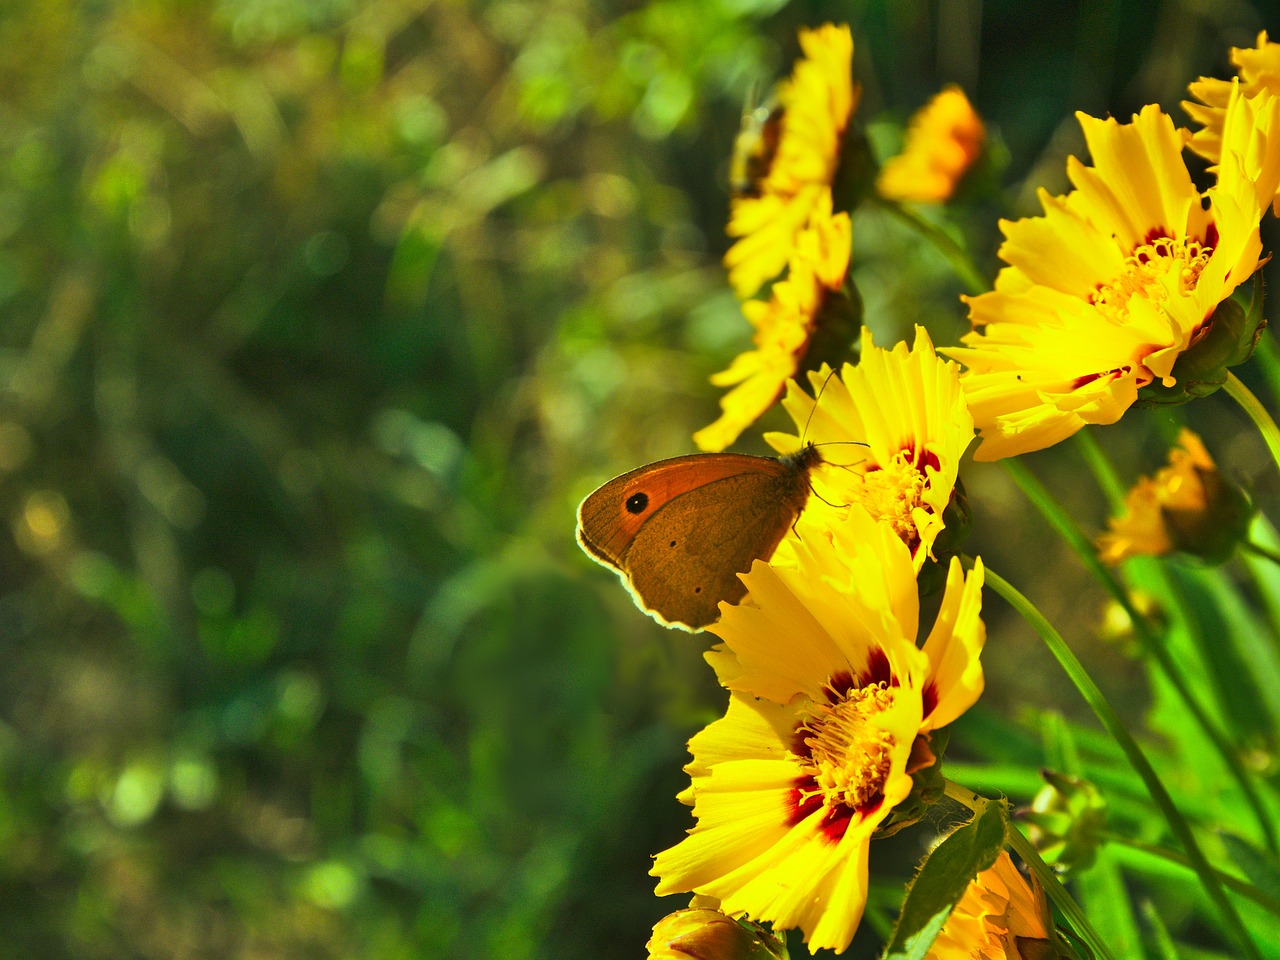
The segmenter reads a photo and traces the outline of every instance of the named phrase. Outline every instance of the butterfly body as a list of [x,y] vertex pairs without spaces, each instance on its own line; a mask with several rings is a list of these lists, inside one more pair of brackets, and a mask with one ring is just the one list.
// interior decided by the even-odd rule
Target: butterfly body
[[737,575],[748,571],[753,561],[770,557],[806,504],[810,492],[809,473],[823,459],[811,443],[794,454],[778,458],[723,453],[682,456],[646,465],[607,482],[584,500],[578,511],[578,540],[587,553],[619,574],[641,607],[663,623],[697,631],[718,619],[720,601],[738,602],[747,590]]

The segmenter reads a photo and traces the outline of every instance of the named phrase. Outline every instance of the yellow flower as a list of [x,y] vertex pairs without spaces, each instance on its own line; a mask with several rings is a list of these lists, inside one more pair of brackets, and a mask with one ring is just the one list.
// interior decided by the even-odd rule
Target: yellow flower
[[1087,423],[1115,423],[1136,399],[1138,389],[1155,381],[1172,388],[1174,363],[1209,327],[1215,308],[1258,268],[1260,252],[1258,203],[1252,190],[1211,188],[1202,195],[1195,187],[1181,157],[1182,139],[1167,116],[1151,104],[1128,125],[1078,114],[1095,166],[1090,168],[1070,157],[1067,172],[1076,189],[1062,198],[1040,193],[1045,216],[1000,222],[1006,237],[999,254],[1009,265],[999,273],[994,291],[967,300],[975,330],[962,339],[966,346],[943,351],[966,365],[962,380],[982,441],[975,459],[995,460],[1047,447],[1073,434]]
[[1109,531],[1098,538],[1099,557],[1108,564],[1117,564],[1132,556],[1160,556],[1179,550],[1217,561],[1226,559],[1245,532],[1252,512],[1242,492],[1223,478],[1198,436],[1185,428],[1179,434],[1177,445],[1169,451],[1168,464],[1152,477],[1141,477],[1126,497],[1124,516],[1109,519]]
[[1059,955],[1052,948],[1049,933],[1049,912],[1043,893],[1038,887],[1034,892],[1014,865],[1007,852],[1002,851],[993,866],[977,875],[951,913],[926,956],[926,960],[1048,960]]
[[852,82],[852,39],[849,27],[828,24],[814,30],[801,30],[799,38],[804,57],[797,62],[790,78],[779,85],[775,118],[776,144],[763,153],[768,167],[750,191],[732,198],[728,234],[740,238],[724,256],[730,282],[741,299],[751,296],[767,281],[777,276],[787,263],[797,234],[805,228],[815,210],[830,202],[831,185],[838,166],[843,138],[860,90]]
[[742,923],[714,909],[692,908],[673,912],[658,921],[646,946],[649,960],[773,960],[786,955],[785,946],[756,925]]
[[944,202],[951,197],[958,183],[980,155],[985,137],[984,125],[959,87],[949,85],[913,116],[909,124],[904,151],[886,163],[877,179],[877,191],[889,199],[925,202]]
[[694,434],[694,440],[701,450],[721,451],[734,442],[743,430],[770,408],[802,364],[825,302],[844,285],[852,246],[849,214],[831,215],[829,197],[817,206],[810,224],[796,240],[787,277],[773,286],[769,301],[751,300],[742,305],[744,314],[754,328],[754,349],[739,355],[728,368],[710,378],[714,385],[735,387],[721,399],[722,414],[715,422]]
[[[918,326],[913,348],[901,341],[890,350],[875,347],[870,332],[863,328],[860,363],[856,366],[846,364],[837,378],[825,367],[808,375],[816,400],[794,383],[789,384],[784,406],[806,439],[817,444],[851,444],[822,447],[826,465],[810,475],[815,496],[810,498],[805,515],[817,527],[832,523],[856,503],[877,520],[888,524],[909,548],[917,571],[932,554],[934,543],[944,528],[943,514],[952,498],[961,457],[974,438],[974,424],[961,388],[957,365],[937,357],[927,331]],[[800,436],[770,433],[765,439],[782,453],[800,448]]]
[[[1188,86],[1189,93],[1202,102],[1182,101],[1183,109],[1203,128],[1194,132],[1188,143],[1190,149],[1209,160],[1219,169],[1224,155],[1234,152],[1245,160],[1245,175],[1258,182],[1264,194],[1260,199],[1260,206],[1272,205],[1273,211],[1280,214],[1280,196],[1276,192],[1280,161],[1280,45],[1269,41],[1265,30],[1258,34],[1256,49],[1231,48],[1231,61],[1238,69],[1239,78],[1228,81],[1203,77]],[[1251,140],[1251,148],[1242,145]]]
[[698,822],[683,841],[658,855],[653,870],[659,895],[688,891],[718,898],[725,913],[742,913],[780,929],[802,928],[810,948],[845,949],[853,937],[866,904],[869,844],[874,831],[912,791],[912,773],[935,762],[928,745],[929,733],[951,722],[976,701],[984,685],[979,656],[986,634],[980,615],[982,563],[966,579],[957,559],[951,565],[940,611],[923,649],[915,646],[920,604],[910,552],[890,527],[855,507],[825,536],[805,536],[787,564],[757,562],[745,577],[750,596],[741,605],[724,608],[722,619],[711,628],[725,643],[706,655],[731,695],[727,713],[690,740],[693,814]]

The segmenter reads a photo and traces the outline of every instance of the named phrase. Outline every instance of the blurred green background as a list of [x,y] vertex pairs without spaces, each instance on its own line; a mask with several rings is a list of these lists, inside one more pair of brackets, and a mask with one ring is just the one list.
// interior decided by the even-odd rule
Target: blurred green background
[[[697,639],[661,630],[573,543],[574,507],[598,482],[645,461],[692,451],[690,432],[714,419],[718,394],[705,380],[747,344],[748,331],[723,276],[727,160],[744,101],[791,67],[797,26],[851,22],[863,123],[891,146],[906,116],[949,80],[964,85],[1010,158],[998,198],[941,217],[993,268],[997,216],[1034,213],[1034,187],[1063,190],[1063,156],[1081,148],[1073,110],[1124,115],[1153,100],[1173,112],[1191,78],[1227,74],[1226,51],[1277,20],[1275,4],[1160,2],[608,0],[5,0],[0,12],[0,728],[0,958],[638,957],[653,920],[684,902],[653,898],[648,859],[690,824],[677,802],[686,738],[723,708]],[[854,275],[882,343],[923,322],[946,344],[966,326],[944,261],[897,225],[860,211],[854,226]],[[966,471],[978,524],[973,545],[1065,622],[1094,623],[1103,603],[998,471]],[[1033,703],[1081,710],[1042,651],[993,602],[989,692],[972,726],[1004,739]],[[1265,500],[1276,491],[1254,437],[1224,398],[1197,405],[1220,454]],[[1162,453],[1157,415],[1143,413],[1103,436],[1121,462],[1149,471]],[[1106,509],[1069,454],[1052,451],[1031,461],[1096,526]],[[1091,651],[1104,684],[1141,717],[1143,670],[1113,646]],[[755,430],[739,448],[763,452]]]

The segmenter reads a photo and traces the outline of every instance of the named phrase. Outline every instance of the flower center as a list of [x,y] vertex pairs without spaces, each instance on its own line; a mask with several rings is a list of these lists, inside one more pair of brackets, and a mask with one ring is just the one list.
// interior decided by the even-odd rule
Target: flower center
[[894,738],[890,733],[874,726],[871,719],[893,704],[894,688],[878,683],[858,689],[849,690],[833,703],[815,703],[811,713],[796,732],[808,752],[811,786],[805,801],[821,797],[828,809],[839,807],[860,810],[875,802],[890,771]]
[[917,525],[912,512],[921,504],[927,482],[923,469],[916,464],[913,450],[903,449],[882,465],[863,474],[861,484],[852,491],[852,499],[864,507],[874,519],[890,524],[901,539],[913,549],[918,538]]
[[1167,300],[1170,290],[1165,278],[1176,278],[1178,294],[1185,295],[1194,289],[1202,272],[1213,252],[1213,247],[1194,239],[1177,239],[1165,236],[1156,236],[1148,242],[1139,245],[1126,260],[1124,271],[1110,283],[1099,284],[1089,301],[1122,321],[1127,313],[1129,301],[1136,296],[1142,296],[1158,303]]

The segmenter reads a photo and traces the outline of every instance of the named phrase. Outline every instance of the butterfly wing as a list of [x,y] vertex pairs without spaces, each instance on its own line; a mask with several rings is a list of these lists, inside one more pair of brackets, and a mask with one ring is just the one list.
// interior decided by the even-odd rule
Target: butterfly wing
[[593,558],[616,569],[636,599],[639,606],[664,623],[696,630],[717,620],[719,601],[738,601],[746,591],[737,574],[748,571],[753,560],[770,556],[802,509],[809,492],[808,470],[820,458],[809,455],[778,459],[735,454],[697,454],[653,463],[612,480],[587,498],[579,509],[578,540]]
[[696,630],[718,620],[720,601],[737,602],[747,591],[738,574],[749,571],[754,559],[769,557],[790,528],[801,508],[783,496],[780,476],[753,471],[721,479],[670,501],[654,521],[642,527],[627,553],[624,570],[631,589],[644,609],[665,623]]
[[640,529],[673,499],[725,478],[756,472],[779,477],[787,471],[782,463],[772,458],[737,454],[693,454],[660,461],[635,469],[608,482],[587,497],[579,507],[577,537],[584,549],[599,562],[623,571],[627,553]]

